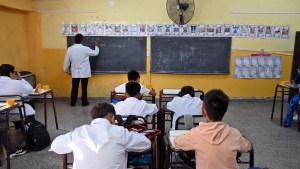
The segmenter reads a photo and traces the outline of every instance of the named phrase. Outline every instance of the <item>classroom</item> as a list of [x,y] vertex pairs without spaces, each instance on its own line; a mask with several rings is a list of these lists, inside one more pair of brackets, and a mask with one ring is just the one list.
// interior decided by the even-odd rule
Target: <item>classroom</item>
[[[189,85],[206,92],[214,88],[222,89],[231,99],[241,101],[243,105],[248,101],[256,105],[261,102],[267,112],[265,116],[269,126],[276,126],[280,133],[284,133],[284,128],[279,126],[279,102],[276,103],[275,120],[270,122],[270,116],[275,87],[283,81],[293,81],[292,74],[300,65],[293,60],[295,50],[300,47],[295,45],[296,32],[300,30],[300,1],[286,1],[282,0],[264,1],[256,0],[249,2],[238,0],[233,1],[219,0],[194,0],[195,6],[194,14],[187,25],[203,25],[212,26],[239,25],[241,29],[243,25],[270,26],[282,29],[284,27],[288,29],[286,36],[274,37],[251,37],[244,35],[221,37],[211,34],[203,38],[219,40],[224,37],[230,39],[230,45],[226,60],[228,64],[225,72],[168,73],[164,72],[155,72],[155,62],[151,61],[152,55],[159,53],[154,49],[155,41],[159,34],[145,35],[139,37],[133,36],[129,43],[135,44],[134,38],[143,43],[145,58],[144,63],[137,66],[141,68],[141,83],[152,86],[158,92],[165,88],[180,88],[185,85]],[[75,35],[67,36],[63,34],[64,25],[83,24],[93,24],[97,23],[115,25],[173,25],[173,22],[168,15],[166,7],[167,0],[95,0],[85,1],[75,0],[71,1],[65,0],[54,1],[50,0],[0,0],[0,20],[4,23],[0,27],[1,36],[0,37],[0,64],[8,63],[14,65],[18,71],[29,71],[34,73],[37,83],[49,85],[58,101],[58,106],[64,103],[68,104],[67,99],[69,98],[72,85],[72,79],[70,75],[63,72],[63,65],[67,48],[72,42],[67,41]],[[243,71],[236,68],[238,59],[249,57],[253,54],[260,55],[261,50],[275,58],[279,57],[281,70],[277,77],[239,77],[235,71]],[[103,73],[96,73],[89,79],[88,90],[88,96],[93,104],[100,100],[108,100],[111,91],[114,87],[127,81],[127,73],[131,69],[121,72],[110,70]],[[100,37],[100,48],[110,42],[110,37],[116,37],[131,36],[126,34],[122,35],[115,34],[102,37],[103,41],[102,46]],[[299,150],[299,134],[296,128],[297,122],[289,135],[294,135],[298,140],[294,142]],[[192,34],[184,35],[173,35],[172,38],[192,38]],[[90,112],[91,104],[88,109],[80,107],[78,111]],[[62,124],[67,130],[73,130],[77,125],[66,126]],[[284,117],[287,110],[287,100],[284,104]],[[57,110],[66,111],[73,111],[66,107]],[[60,132],[51,131],[50,134],[57,136]],[[292,165],[300,167],[299,160]],[[111,55],[111,62],[117,62]],[[175,49],[177,46],[171,46],[170,50]],[[193,44],[192,40],[184,43]],[[156,100],[160,99],[158,94]],[[210,59],[209,63],[214,63]],[[238,106],[238,102],[233,104]]]

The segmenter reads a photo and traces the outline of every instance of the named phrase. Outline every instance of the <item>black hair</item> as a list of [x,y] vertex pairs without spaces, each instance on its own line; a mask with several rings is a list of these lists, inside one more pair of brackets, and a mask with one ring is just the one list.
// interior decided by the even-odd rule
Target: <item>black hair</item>
[[141,85],[137,82],[130,82],[126,83],[126,91],[130,97],[134,97],[138,94],[139,94],[141,89]]
[[138,72],[134,70],[130,70],[127,75],[128,79],[128,81],[135,81],[140,78],[140,76]]
[[94,105],[90,113],[91,113],[92,119],[100,118],[104,118],[109,114],[115,115],[116,114],[115,111],[114,107],[111,104],[107,103],[96,103],[98,104]]
[[229,102],[229,98],[222,90],[218,89],[213,89],[206,93],[204,98],[203,105],[206,110],[208,116],[210,120],[215,121],[221,121],[227,110]]
[[185,86],[181,88],[181,90],[178,95],[179,96],[181,97],[187,94],[188,94],[192,97],[196,96],[195,95],[195,92],[193,87],[191,86]]
[[13,72],[14,72],[15,68],[13,65],[7,64],[2,64],[0,67],[0,75],[2,76],[6,76],[10,77],[10,73]]
[[76,34],[75,37],[75,43],[78,44],[82,43],[83,39],[83,35],[81,34]]

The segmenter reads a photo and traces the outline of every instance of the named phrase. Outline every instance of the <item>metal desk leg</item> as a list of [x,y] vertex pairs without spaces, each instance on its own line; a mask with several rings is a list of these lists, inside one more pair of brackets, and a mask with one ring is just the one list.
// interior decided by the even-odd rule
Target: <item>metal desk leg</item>
[[250,152],[250,167],[254,167],[254,151],[253,148]]
[[280,126],[282,126],[283,114],[284,98],[284,90],[282,87],[282,92],[281,105],[281,109],[280,122]]
[[[25,145],[27,150],[29,150],[28,140],[26,134],[25,128],[23,127],[21,127],[22,133],[24,137]],[[26,124],[23,119],[24,118],[22,112],[21,107],[18,106],[19,114],[20,114],[20,118],[22,126],[26,126],[24,125]]]
[[5,144],[6,148],[6,157],[7,165],[7,169],[10,169],[10,152],[9,137],[10,132],[9,127],[9,110],[7,110],[6,113],[6,146]]
[[47,128],[47,104],[46,95],[47,95],[45,92],[44,97],[44,111],[45,125],[46,130]]
[[271,119],[273,119],[274,110],[276,101],[277,94],[278,86],[276,86],[275,91],[273,103],[272,111],[271,115]]
[[52,91],[51,92],[51,96],[53,108],[55,121],[56,127],[56,129],[58,129],[58,125],[57,118],[56,110],[54,100],[54,95]]

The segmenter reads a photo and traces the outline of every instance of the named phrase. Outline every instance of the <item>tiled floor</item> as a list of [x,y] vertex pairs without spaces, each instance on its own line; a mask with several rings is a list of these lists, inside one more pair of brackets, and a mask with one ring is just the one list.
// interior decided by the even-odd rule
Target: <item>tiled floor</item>
[[[300,134],[297,130],[297,124],[295,121],[291,128],[279,127],[279,114],[280,108],[278,102],[274,116],[274,120],[270,120],[270,116],[272,107],[272,102],[268,101],[253,101],[249,102],[237,101],[231,101],[228,111],[224,118],[224,121],[237,128],[247,137],[252,141],[255,152],[255,166],[266,167],[273,169],[300,169]],[[90,99],[90,105],[86,107],[77,106],[75,107],[70,107],[68,99],[56,99],[56,107],[58,114],[59,130],[56,130],[52,110],[49,103],[48,122],[48,129],[52,140],[57,136],[71,130],[81,125],[89,123],[91,119],[89,112],[93,104],[102,101],[107,102],[110,100],[108,99]],[[48,152],[49,148],[43,150],[38,152],[29,152],[24,155],[11,159],[11,169],[57,169],[62,168],[62,157],[52,152]],[[38,104],[37,105],[37,119],[42,122],[44,121],[43,116],[43,106]],[[5,160],[1,154],[1,159],[4,164],[1,168],[6,168],[5,164]],[[242,169],[249,167],[246,165],[240,165]],[[285,104],[285,114],[287,110],[287,104]]]

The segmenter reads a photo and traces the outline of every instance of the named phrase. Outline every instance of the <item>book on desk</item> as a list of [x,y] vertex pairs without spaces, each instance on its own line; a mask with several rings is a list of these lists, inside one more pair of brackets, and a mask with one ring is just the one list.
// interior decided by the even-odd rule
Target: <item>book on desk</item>
[[169,137],[171,146],[176,149],[179,149],[177,148],[176,147],[174,143],[175,138],[182,135],[186,135],[184,134],[186,133],[191,130],[172,130],[170,131],[169,132]]

